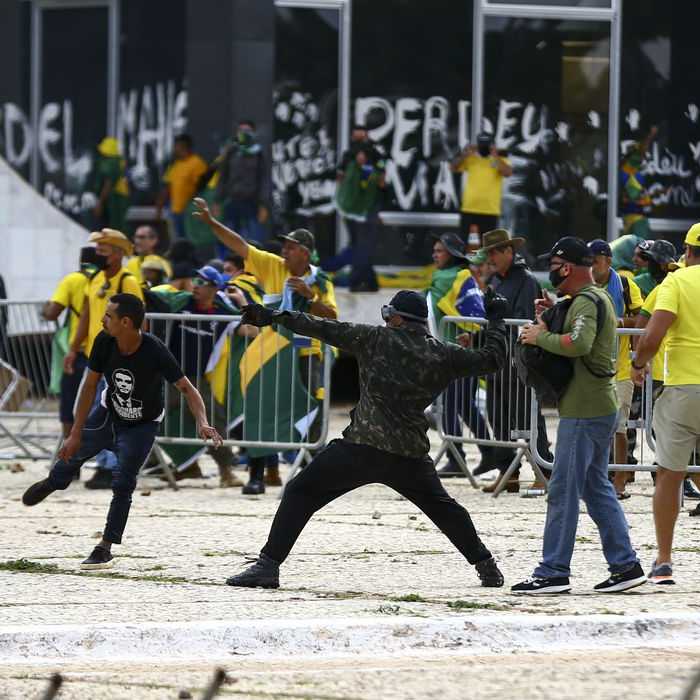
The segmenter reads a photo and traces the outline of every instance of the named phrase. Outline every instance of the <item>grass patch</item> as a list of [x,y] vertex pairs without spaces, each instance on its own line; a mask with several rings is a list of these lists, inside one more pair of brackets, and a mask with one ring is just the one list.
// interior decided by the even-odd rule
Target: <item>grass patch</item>
[[431,602],[427,601],[417,594],[408,594],[401,596],[389,599],[396,602]]
[[0,570],[9,571],[29,573],[38,573],[49,574],[62,573],[61,569],[56,564],[45,564],[28,560],[23,558],[18,560],[11,560],[0,563]]
[[478,609],[501,610],[507,610],[502,606],[497,605],[490,603],[485,603],[470,601],[466,601],[461,599],[447,602],[448,607],[455,610]]

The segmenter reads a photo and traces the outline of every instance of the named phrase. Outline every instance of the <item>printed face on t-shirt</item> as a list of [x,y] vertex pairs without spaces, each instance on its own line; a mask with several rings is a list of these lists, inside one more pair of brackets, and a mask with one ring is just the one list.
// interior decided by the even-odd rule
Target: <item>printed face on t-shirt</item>
[[142,401],[131,398],[135,385],[134,375],[128,370],[119,368],[114,371],[112,377],[115,389],[112,395],[112,401],[115,411],[120,418],[127,420],[136,420],[142,418]]

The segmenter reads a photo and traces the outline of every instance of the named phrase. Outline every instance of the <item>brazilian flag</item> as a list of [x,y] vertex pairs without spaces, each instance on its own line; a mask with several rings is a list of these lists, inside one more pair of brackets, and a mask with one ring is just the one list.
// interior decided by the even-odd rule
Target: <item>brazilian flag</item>
[[[441,319],[445,316],[463,316],[484,318],[485,312],[482,294],[469,269],[465,267],[454,266],[449,268],[435,270],[432,275],[430,286],[428,290],[430,319],[433,333],[437,333]],[[465,323],[447,326],[445,340],[454,342],[458,327],[463,331],[476,332],[481,328],[476,324]]]

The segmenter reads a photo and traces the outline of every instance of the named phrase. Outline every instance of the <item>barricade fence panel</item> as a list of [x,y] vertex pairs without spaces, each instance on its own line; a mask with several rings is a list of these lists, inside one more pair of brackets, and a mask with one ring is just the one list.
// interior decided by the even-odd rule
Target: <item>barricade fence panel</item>
[[[556,446],[555,431],[547,432],[546,412],[550,426],[558,424],[555,406],[541,406],[534,392],[519,381],[511,352],[505,367],[499,372],[489,377],[468,378],[457,381],[445,391],[437,401],[437,429],[443,444],[439,456],[451,445],[460,446],[467,444],[518,449],[527,447],[533,461],[543,470],[551,470]],[[612,447],[610,471],[655,471],[657,466],[654,462],[655,443],[652,424],[654,403],[663,390],[662,384],[647,374],[643,385],[633,390],[632,407],[638,406],[637,412],[632,411],[625,421],[629,440],[636,441],[633,459],[637,462],[615,462]],[[469,336],[471,347],[478,348],[482,345],[479,331],[487,324],[483,318],[447,316],[442,318],[438,332],[441,338],[455,341],[462,334]],[[618,328],[618,355],[626,337],[630,339],[626,352],[633,351],[634,338],[643,335],[643,329]],[[509,351],[514,347],[521,327],[530,321],[519,319],[506,319]],[[621,377],[615,378],[619,396],[625,388],[619,385],[632,380],[624,370]],[[698,453],[691,458],[688,472],[700,473]],[[554,443],[550,451],[550,440]]]
[[[225,448],[246,447],[250,456],[262,456],[284,450],[310,451],[325,445],[328,430],[331,368],[334,358],[331,348],[294,334],[281,327],[258,329],[239,326],[240,317],[235,315],[157,314],[148,313],[149,330],[166,344],[181,365],[185,374],[202,394],[209,420],[224,438]],[[61,374],[63,356],[56,342],[64,325],[62,317],[56,322],[46,322],[40,314],[45,302],[3,300],[0,304],[0,458],[47,459],[54,455],[61,433],[56,400],[60,391],[52,380],[52,367]],[[162,427],[157,441],[176,465],[190,461],[205,447],[183,396],[176,388],[166,383]],[[109,400],[117,401],[126,413],[132,409],[128,383],[123,383]]]

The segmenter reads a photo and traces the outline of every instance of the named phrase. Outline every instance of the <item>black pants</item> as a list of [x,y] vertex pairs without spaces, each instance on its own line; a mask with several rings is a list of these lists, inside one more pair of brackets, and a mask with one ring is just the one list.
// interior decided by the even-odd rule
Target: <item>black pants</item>
[[477,225],[480,235],[498,227],[499,217],[495,215],[490,215],[465,212],[460,212],[460,232],[465,243],[468,241],[468,236],[471,225]]
[[477,535],[469,513],[446,492],[437,475],[432,461],[427,455],[423,458],[407,458],[368,446],[355,444],[341,439],[333,441],[313,459],[309,465],[289,482],[274,519],[267,542],[261,552],[280,563],[286,559],[301,532],[313,514],[331,501],[361,486],[373,483],[385,484],[402,495],[423,511],[465,557],[472,564],[490,558],[491,554]]
[[68,488],[83,463],[104,449],[113,450],[117,457],[117,465],[113,472],[112,483],[113,495],[102,536],[108,542],[117,544],[121,543],[132,501],[132,495],[137,483],[137,477],[152,448],[159,429],[159,423],[153,421],[131,425],[124,425],[113,420],[107,409],[98,404],[91,412],[81,433],[81,445],[76,454],[67,463],[59,459],[51,469],[48,479],[53,489],[62,490]]

